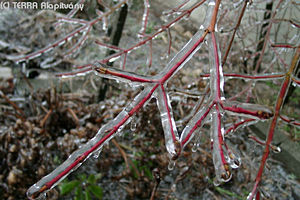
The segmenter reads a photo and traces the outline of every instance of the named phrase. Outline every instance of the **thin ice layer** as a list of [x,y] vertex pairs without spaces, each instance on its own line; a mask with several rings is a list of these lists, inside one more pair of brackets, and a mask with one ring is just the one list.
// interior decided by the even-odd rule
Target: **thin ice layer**
[[161,85],[157,90],[156,96],[157,100],[157,105],[159,109],[160,113],[161,120],[164,132],[165,139],[165,143],[167,150],[172,158],[173,157],[175,156],[179,153],[177,148],[176,147],[176,143],[178,140],[178,134],[174,118],[173,117],[172,108],[170,102],[169,96],[168,95],[165,91],[163,86]]
[[104,144],[110,141],[114,137],[116,132],[123,128],[131,120],[129,120],[133,113],[137,111],[141,106],[147,102],[146,100],[150,98],[153,92],[153,88],[151,91],[151,87],[146,88],[140,93],[135,98],[122,112],[118,114],[116,118],[105,125],[99,130],[95,137],[81,147],[70,155],[68,159],[53,171],[28,189],[27,193],[28,197],[36,196],[40,194],[41,188],[43,193],[49,190],[57,185],[61,181],[69,174],[73,171],[77,169],[84,161],[94,153],[101,150]]
[[224,159],[228,155],[224,156],[223,146],[222,148],[224,137],[224,129],[222,126],[221,119],[221,115],[216,105],[212,109],[211,113],[212,121],[211,132],[212,152],[213,160],[215,171],[216,177],[219,182],[226,182],[230,180],[232,174],[228,174],[228,170],[230,169],[226,169],[227,163],[228,162]]

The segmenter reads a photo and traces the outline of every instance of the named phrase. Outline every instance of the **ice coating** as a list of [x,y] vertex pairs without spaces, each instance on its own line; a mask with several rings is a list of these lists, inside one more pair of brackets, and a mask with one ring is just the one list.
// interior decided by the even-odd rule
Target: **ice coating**
[[194,134],[193,134],[196,129],[201,128],[204,124],[205,123],[204,120],[208,116],[210,109],[209,107],[205,106],[203,108],[198,111],[188,123],[182,132],[180,139],[180,141],[183,147],[184,148],[189,142],[193,138]]
[[243,103],[235,101],[224,101],[223,103],[223,107],[228,113],[232,115],[249,117],[257,119],[268,119],[273,116],[273,111],[270,109],[268,107],[256,104],[247,103]]
[[225,147],[224,151],[226,152],[226,160],[230,166],[230,167],[234,169],[240,167],[241,163],[241,158],[239,154],[234,150],[232,149],[234,148],[227,146],[229,145],[224,142],[224,147]]
[[211,94],[213,94],[213,98],[217,98],[217,100],[225,100],[224,98],[223,91],[224,83],[223,70],[220,61],[220,51],[217,45],[217,39],[215,35],[215,33],[212,33],[208,40],[209,61],[210,67],[210,86]]
[[144,36],[147,26],[148,21],[149,11],[150,5],[149,0],[144,0],[144,11],[142,21],[142,27],[140,31],[139,30],[139,34],[141,37]]
[[165,139],[165,143],[168,153],[169,151],[170,157],[173,157],[180,153],[180,149],[178,149],[178,134],[174,118],[173,117],[172,109],[170,104],[170,100],[168,94],[165,92],[163,84],[162,86],[158,88],[157,92],[157,96],[161,98],[157,98],[157,105],[159,109],[161,118],[161,120],[164,132]]
[[165,79],[167,80],[168,79],[171,77],[179,70],[185,65],[185,63],[189,61],[192,57],[200,48],[203,41],[201,39],[203,35],[203,31],[201,30],[200,30],[195,33],[195,34],[189,41],[173,58],[162,71],[158,75],[154,76],[154,79],[159,79],[163,77],[165,75],[167,75]]
[[102,64],[98,63],[96,63],[95,65],[94,63],[93,69],[96,75],[104,78],[115,79],[115,80],[131,84],[139,86],[142,84],[140,83],[147,83],[156,82],[153,78],[141,75],[136,74],[132,72],[127,72],[116,68],[110,67],[108,67]]
[[[109,78],[123,81],[132,85],[136,84],[145,88],[136,96],[132,102],[125,107],[117,117],[102,127],[98,132],[95,137],[69,156],[67,160],[51,173],[43,178],[28,190],[28,196],[31,198],[35,198],[49,190],[55,186],[69,174],[77,168],[91,155],[100,151],[103,145],[113,138],[130,120],[133,115],[153,97],[155,91],[157,91],[155,97],[157,98],[158,106],[160,110],[166,139],[166,146],[172,157],[171,166],[181,150],[181,146],[178,140],[178,135],[175,122],[173,116],[169,98],[165,91],[164,86],[171,77],[180,69],[184,66],[200,47],[207,33],[206,31],[200,30],[190,40],[174,57],[161,72],[160,74],[149,79],[129,72],[119,71],[115,69],[107,69],[101,65],[97,72],[97,67],[91,66],[79,71],[82,73],[87,73],[94,70],[98,75]],[[209,108],[203,112],[198,112],[197,117],[190,124],[194,126],[186,132],[189,134],[198,128],[199,124],[199,118],[206,117],[209,112]],[[89,30],[84,30],[82,29],[84,37]],[[189,141],[192,138],[187,136],[185,142]],[[75,34],[79,34],[77,30]]]
[[[117,116],[116,118],[105,125],[99,130],[95,137],[81,147],[70,155],[69,158],[53,171],[28,189],[27,194],[29,198],[34,198],[38,197],[42,193],[44,193],[54,187],[62,180],[73,171],[77,169],[84,161],[94,153],[100,151],[103,145],[113,138],[115,133],[125,126],[129,122],[128,118],[129,119],[135,111],[141,107],[145,103],[146,103],[145,99],[149,99],[154,90],[149,87],[143,90],[140,94],[136,96],[132,102],[121,112]],[[142,105],[141,102],[145,102]]]
[[232,175],[229,170],[227,160],[224,158],[228,156],[223,154],[225,153],[222,146],[223,144],[223,140],[224,140],[222,132],[224,129],[222,128],[221,117],[220,113],[216,105],[212,109],[211,114],[212,120],[211,135],[212,147],[212,154],[214,166],[215,170],[216,178],[219,182],[226,182],[230,180]]

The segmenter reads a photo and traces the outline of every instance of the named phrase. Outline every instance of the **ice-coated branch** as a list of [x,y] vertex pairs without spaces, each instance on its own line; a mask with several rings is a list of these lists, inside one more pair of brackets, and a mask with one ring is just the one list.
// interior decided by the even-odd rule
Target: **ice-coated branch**
[[[171,21],[150,35],[145,35],[148,22],[150,1],[144,0],[144,12],[140,40],[130,47],[122,48],[96,41],[98,45],[115,50],[116,53],[96,62],[76,67],[74,71],[57,75],[63,77],[70,77],[82,75],[93,72],[98,76],[127,83],[131,86],[137,86],[143,89],[114,119],[103,126],[92,139],[70,155],[68,159],[52,172],[31,187],[27,193],[30,198],[35,198],[54,187],[92,155],[101,151],[102,147],[120,132],[132,119],[135,114],[152,98],[156,98],[164,134],[166,148],[172,161],[176,160],[183,150],[192,139],[201,137],[199,130],[206,122],[210,122],[211,134],[212,154],[216,176],[216,184],[229,181],[232,175],[230,169],[239,167],[241,162],[239,155],[226,143],[224,136],[240,127],[247,126],[258,121],[272,119],[266,142],[258,141],[266,148],[256,180],[255,186],[250,196],[255,196],[257,186],[259,185],[265,163],[270,149],[275,126],[279,117],[288,124],[299,125],[299,122],[292,120],[280,115],[280,110],[283,104],[287,89],[291,83],[299,84],[299,80],[294,73],[295,67],[299,61],[299,47],[288,74],[269,74],[251,75],[231,73],[223,73],[223,67],[221,63],[221,56],[217,39],[218,35],[215,30],[221,0],[208,0],[208,5],[205,22],[203,23],[204,31],[201,27],[184,47],[177,53],[157,75],[151,76],[145,76],[125,71],[126,59],[130,52],[144,45],[149,45],[150,52],[148,65],[155,65],[152,61],[152,42],[158,34],[166,31],[169,38],[168,54],[170,54],[172,39],[170,28],[178,21],[189,16],[192,11],[203,4],[206,0],[199,1],[186,10],[181,9],[188,1],[184,2],[172,11],[181,14]],[[181,134],[178,133],[167,88],[167,83],[195,54],[200,47],[206,37],[208,44],[210,74],[200,75],[210,79],[210,83],[205,90],[209,97],[203,97],[190,116],[190,120],[184,128]],[[223,92],[224,84],[224,77],[231,78],[237,78],[245,80],[267,80],[284,79],[277,101],[274,112],[266,107],[260,105],[226,100]],[[89,33],[96,22],[103,20],[103,25],[107,25],[107,17],[114,11],[128,2],[124,0],[118,3],[107,12],[98,12],[98,17],[90,21],[73,19],[69,16],[59,21],[69,23],[77,23],[81,26],[63,38],[36,52],[13,59],[19,62],[25,60],[32,59],[70,40],[75,36],[81,34],[79,40],[67,51],[68,55],[79,49],[87,38]],[[240,24],[244,12],[249,1],[245,0],[232,37],[223,60],[224,64],[236,32]],[[224,128],[223,118],[225,113],[231,115],[238,116],[239,121]],[[106,62],[111,62],[121,57],[124,59],[120,69],[106,66]],[[263,57],[263,51],[259,57]]]
[[[245,74],[229,73],[225,73],[223,74],[226,79],[239,79],[248,80],[259,81],[270,80],[283,79],[285,75],[284,73],[277,73],[265,74],[251,75]],[[210,76],[210,74],[201,74],[200,77],[207,78],[211,77]]]
[[102,148],[104,144],[108,142],[114,137],[117,132],[120,132],[129,121],[130,117],[138,111],[151,97],[153,93],[159,85],[157,83],[153,88],[149,87],[146,88],[134,98],[134,99],[128,106],[124,108],[122,112],[118,114],[116,118],[105,125],[101,128],[95,136],[88,142],[70,155],[68,159],[57,168],[38,182],[29,188],[27,192],[28,197],[33,199],[38,197],[42,194],[54,187],[69,174],[73,171],[77,169],[84,161],[94,153],[98,153]]
[[[125,48],[103,59],[98,61],[98,62],[103,63],[111,62],[112,58],[114,60],[120,58],[121,55],[129,53],[139,47],[144,45],[152,40],[158,36],[156,35],[158,35],[167,30],[173,25],[177,22],[181,20],[190,13],[203,4],[206,0],[202,0],[194,5],[192,7],[185,11],[180,15],[170,22],[160,28],[154,33],[150,35],[149,35],[140,41],[136,44],[126,49]],[[197,33],[198,36],[202,34],[202,31],[198,31]]]
[[[103,144],[107,142],[114,137],[116,133],[122,130],[125,125],[129,122],[131,118],[142,106],[146,104],[156,90],[158,89],[158,105],[162,116],[162,122],[164,127],[167,147],[168,151],[172,154],[172,156],[180,154],[180,147],[177,142],[178,136],[175,123],[172,114],[170,102],[163,86],[192,56],[199,48],[204,39],[207,34],[206,30],[203,34],[200,29],[190,40],[175,56],[167,65],[165,68],[156,78],[158,78],[156,82],[134,74],[110,68],[108,69],[99,63],[96,65],[86,65],[79,69],[81,73],[91,72],[93,70],[101,76],[109,75],[108,78],[124,80],[134,83],[143,82],[139,84],[144,86],[144,90],[138,94],[130,104],[123,109],[123,110],[116,118],[105,125],[99,130],[95,137],[69,156],[67,160],[51,173],[43,178],[29,189],[27,193],[30,198],[35,198],[49,190],[59,183],[64,178],[78,167],[92,154],[101,150]],[[61,76],[72,76],[76,74],[65,74]],[[170,140],[173,144],[169,144]]]
[[298,77],[294,76],[291,77],[294,84],[299,87],[300,85],[300,79]]
[[159,109],[162,125],[164,131],[165,141],[166,148],[169,153],[169,154],[173,160],[179,156],[181,149],[179,141],[178,142],[179,138],[174,118],[173,117],[172,108],[171,106],[169,97],[165,90],[163,85],[160,85],[155,96],[156,96],[157,100],[157,105]]
[[79,40],[67,53],[68,54],[72,53],[82,45],[86,38],[93,25],[104,18],[110,15],[124,4],[129,0],[122,0],[108,11],[99,16],[92,20],[88,23],[76,29],[62,38],[41,49],[34,52],[26,55],[16,56],[8,56],[8,59],[10,59],[16,62],[21,62],[27,60],[33,59],[40,56],[44,53],[46,53],[54,49],[55,47],[60,46],[68,42],[74,37],[82,33],[82,37]]
[[233,41],[237,31],[240,25],[246,9],[247,5],[249,1],[250,0],[245,0],[244,3],[243,7],[240,14],[238,18],[238,20],[234,28],[234,30],[232,34],[231,38],[225,53],[222,61],[222,66],[224,66],[224,64],[225,64],[229,53],[232,46]]
[[110,67],[106,67],[102,64],[98,63],[94,66],[93,70],[97,73],[95,74],[105,78],[115,79],[120,81],[125,82],[136,85],[136,84],[141,83],[154,83],[159,81],[152,78],[153,77],[148,77],[136,74],[132,72],[128,72],[114,68]]
[[280,118],[280,112],[282,108],[284,101],[285,98],[288,92],[288,89],[292,81],[291,80],[292,75],[295,73],[296,68],[299,63],[300,51],[300,47],[295,50],[295,52],[289,70],[286,74],[284,81],[282,83],[277,99],[274,109],[274,115],[271,121],[268,132],[267,138],[265,144],[265,148],[264,153],[262,157],[260,166],[255,180],[255,184],[251,192],[248,196],[247,200],[252,200],[256,194],[257,193],[257,189],[261,181],[262,176],[265,165],[266,162],[270,152],[269,147],[272,141],[274,134],[275,128],[277,124],[278,118]]
[[300,128],[300,121],[298,121],[294,119],[288,118],[287,116],[281,115],[280,114],[280,119],[284,122],[288,124],[296,126],[296,127]]
[[273,44],[272,42],[271,47],[280,48],[293,48],[291,49],[295,48],[293,49],[297,48],[298,48],[298,47],[291,44]]
[[[266,39],[264,41],[262,49],[260,53],[260,55],[256,64],[255,68],[255,72],[258,72],[260,66],[265,52],[267,47],[267,45],[269,41],[270,34],[272,26],[272,23],[269,23],[265,37]],[[284,0],[279,0],[279,1],[271,17],[271,22],[274,19],[277,13],[277,11],[279,7],[283,1]]]
[[[67,15],[67,17],[64,17],[60,18],[58,22],[54,24],[54,27],[56,27],[60,25],[64,22],[71,23],[77,23],[86,24],[87,22],[87,21],[79,19],[73,19],[71,18],[75,16],[74,15],[78,12],[80,8],[79,6],[75,6],[74,9],[71,10]],[[85,0],[80,0],[75,4],[83,5],[85,2]]]
[[195,133],[198,128],[200,129],[204,124],[206,119],[207,118],[210,111],[214,104],[209,105],[211,106],[203,106],[193,117],[188,123],[182,132],[180,139],[181,144],[182,148],[184,148],[194,136],[194,134],[198,134],[196,133]]
[[216,102],[220,102],[220,100],[224,100],[223,90],[224,84],[223,70],[220,61],[220,52],[218,48],[216,37],[214,32],[212,32],[211,35],[210,39],[208,41],[209,54],[210,58],[209,60],[210,64],[210,84],[212,97]]
[[251,119],[247,119],[245,120],[241,120],[240,122],[233,124],[226,130],[225,135],[226,135],[237,130],[238,128],[251,125],[257,123],[258,121],[259,120]]
[[230,171],[229,170],[229,166],[227,161],[225,157],[228,157],[228,155],[225,156],[224,153],[223,147],[224,141],[224,136],[225,132],[222,124],[221,117],[220,109],[218,104],[215,104],[212,109],[211,112],[212,123],[211,124],[211,133],[212,153],[213,161],[215,169],[216,177],[216,181],[215,183],[217,184],[221,182],[226,182],[230,180],[232,175]]
[[268,108],[264,106],[256,104],[244,103],[242,103],[234,101],[223,101],[222,104],[222,108],[230,114],[242,116],[252,118],[264,120],[262,119],[268,119],[272,117],[273,116],[273,112]]
[[149,15],[149,11],[150,5],[149,0],[144,0],[144,12],[142,20],[142,27],[138,34],[139,34],[140,37],[144,37],[145,35],[148,22]]
[[[266,144],[266,142],[252,135],[249,135],[248,137],[259,144],[265,146]],[[276,145],[269,144],[269,148],[276,153],[277,153],[281,152],[281,148],[278,146],[274,146]]]

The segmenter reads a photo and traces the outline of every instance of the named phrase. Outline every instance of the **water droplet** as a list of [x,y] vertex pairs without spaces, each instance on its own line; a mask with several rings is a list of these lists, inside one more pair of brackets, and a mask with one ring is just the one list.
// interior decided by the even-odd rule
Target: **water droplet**
[[213,182],[214,186],[218,186],[222,183],[215,177],[213,180]]
[[281,148],[278,146],[271,146],[272,151],[275,153],[280,153],[281,152]]
[[229,171],[225,171],[225,172],[221,174],[221,180],[222,182],[226,182],[230,181],[232,177],[232,173]]
[[171,189],[173,192],[176,191],[176,184],[173,184],[171,187]]
[[199,148],[199,143],[194,143],[192,148],[192,152],[197,152],[198,146]]
[[100,149],[93,153],[93,156],[96,160],[98,158],[102,150],[102,148],[100,148]]
[[292,82],[293,87],[297,87],[297,84],[294,82]]
[[241,163],[240,159],[236,158],[234,160],[233,158],[230,162],[230,167],[234,169],[239,168],[241,164]]
[[131,131],[134,131],[132,132],[136,131],[137,125],[137,124],[134,119],[132,119],[130,127]]
[[170,170],[170,171],[174,169],[176,162],[172,160],[170,160],[168,166],[168,170]]

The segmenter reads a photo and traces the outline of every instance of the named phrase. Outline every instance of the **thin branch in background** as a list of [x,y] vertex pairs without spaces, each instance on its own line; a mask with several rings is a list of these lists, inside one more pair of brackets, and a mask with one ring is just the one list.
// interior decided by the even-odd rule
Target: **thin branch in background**
[[222,66],[224,66],[224,64],[225,64],[229,53],[232,46],[233,41],[236,33],[240,25],[246,9],[247,5],[249,1],[250,0],[245,0],[244,3],[243,7],[240,14],[237,22],[233,30],[234,30],[229,43],[228,45],[222,61]]
[[249,195],[248,199],[251,200],[253,199],[257,192],[258,187],[261,181],[262,175],[267,159],[269,155],[269,147],[272,141],[274,134],[275,128],[277,124],[278,119],[280,116],[280,111],[284,103],[284,101],[288,91],[288,89],[291,83],[291,77],[294,73],[295,69],[299,63],[300,49],[299,47],[296,51],[289,69],[282,84],[275,106],[274,111],[274,115],[270,124],[267,139],[265,144],[265,148],[264,152],[258,172],[255,180],[255,184],[250,194]]

